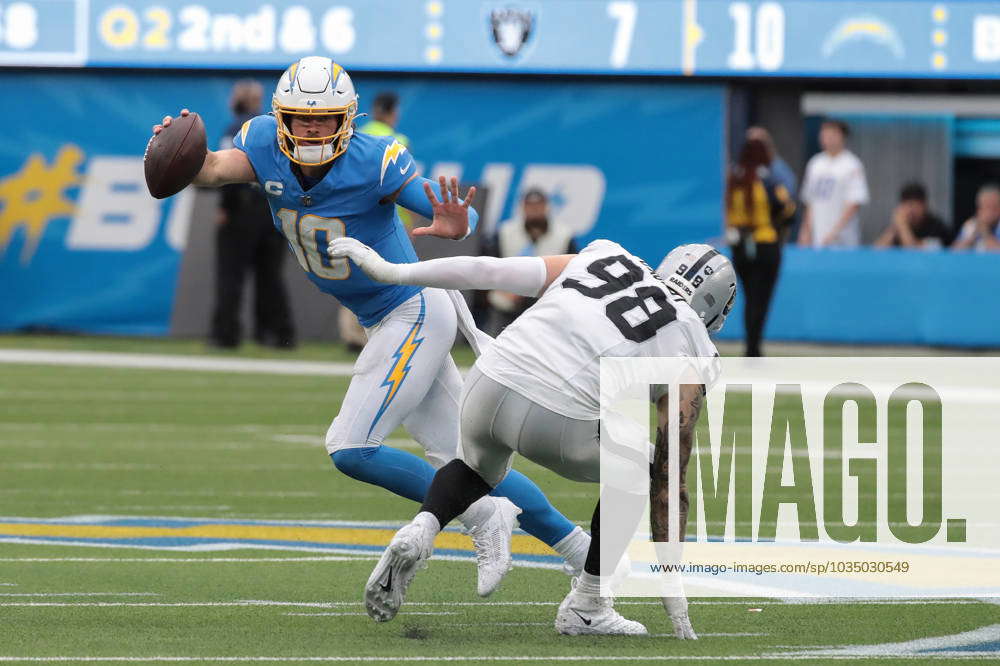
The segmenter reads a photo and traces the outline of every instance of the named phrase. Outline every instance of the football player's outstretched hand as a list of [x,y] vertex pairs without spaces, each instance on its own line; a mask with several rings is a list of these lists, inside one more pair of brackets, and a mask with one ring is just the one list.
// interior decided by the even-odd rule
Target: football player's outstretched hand
[[347,258],[354,262],[367,275],[376,281],[393,283],[398,276],[398,266],[382,258],[376,251],[356,239],[348,237],[340,237],[332,240],[328,245],[327,251],[330,258],[335,259]]
[[[153,134],[157,135],[161,132],[164,127],[168,127],[171,123],[174,117],[169,116],[165,116],[161,122],[161,124],[157,124],[153,126]],[[185,108],[180,111],[180,116],[183,117],[190,115],[190,111]]]
[[475,196],[476,188],[471,186],[464,200],[458,196],[458,178],[451,178],[449,186],[444,176],[440,176],[439,181],[441,200],[437,198],[430,184],[424,182],[424,190],[433,210],[433,218],[431,226],[414,228],[412,233],[416,236],[423,235],[430,235],[455,240],[461,240],[466,236],[469,230],[469,208]]
[[680,597],[661,597],[661,601],[673,625],[674,632],[674,636],[679,639],[686,640],[697,640],[697,636],[692,626],[688,613],[688,604],[686,598],[682,596]]

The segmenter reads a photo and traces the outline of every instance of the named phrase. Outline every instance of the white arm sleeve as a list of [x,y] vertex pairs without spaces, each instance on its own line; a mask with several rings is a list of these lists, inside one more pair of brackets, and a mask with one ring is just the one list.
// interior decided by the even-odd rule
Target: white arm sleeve
[[460,256],[396,265],[392,281],[397,283],[447,289],[502,290],[525,296],[536,297],[546,283],[547,272],[544,260],[539,257],[514,257],[506,258]]

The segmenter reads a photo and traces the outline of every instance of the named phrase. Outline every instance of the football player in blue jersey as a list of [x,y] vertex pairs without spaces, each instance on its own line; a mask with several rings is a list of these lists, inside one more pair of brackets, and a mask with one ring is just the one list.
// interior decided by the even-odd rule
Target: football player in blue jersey
[[[355,479],[377,485],[414,501],[422,503],[436,470],[455,457],[459,442],[459,398],[463,381],[449,353],[459,327],[477,349],[483,334],[476,330],[461,295],[436,289],[384,284],[373,281],[347,259],[330,259],[325,250],[330,240],[345,236],[358,239],[389,260],[401,264],[418,260],[396,211],[396,203],[433,221],[412,233],[461,240],[474,230],[478,217],[471,205],[474,187],[461,199],[456,179],[440,179],[438,200],[430,181],[417,175],[413,159],[404,146],[391,137],[377,137],[354,131],[359,98],[347,71],[327,57],[302,58],[287,69],[277,83],[270,114],[248,119],[234,138],[234,149],[210,151],[193,183],[211,187],[236,182],[258,182],[268,198],[275,222],[310,281],[356,313],[369,338],[355,365],[349,388],[326,436],[326,447],[337,469]],[[511,565],[509,529],[514,522],[564,556],[567,571],[579,573],[585,561],[591,537],[555,510],[534,483],[514,471],[493,492],[460,517],[477,550],[479,595],[491,594]],[[421,444],[429,461],[382,443],[401,424]],[[153,129],[154,135],[172,122],[169,116]]]

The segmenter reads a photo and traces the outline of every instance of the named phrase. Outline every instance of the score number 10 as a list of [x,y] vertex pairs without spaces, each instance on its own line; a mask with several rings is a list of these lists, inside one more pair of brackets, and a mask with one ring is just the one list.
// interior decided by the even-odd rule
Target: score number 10
[[[740,70],[758,69],[771,72],[781,67],[784,59],[785,15],[782,6],[776,2],[764,2],[758,7],[755,16],[752,5],[748,2],[734,2],[729,5],[729,14],[734,24],[733,48],[727,59],[729,69]],[[608,16],[616,23],[609,61],[612,68],[624,68],[627,64],[635,28],[638,9],[635,0],[614,0],[606,6]]]
[[766,71],[772,71],[782,67],[784,56],[785,16],[782,6],[775,2],[764,2],[758,8],[754,18],[752,6],[746,2],[735,2],[729,5],[729,14],[734,23],[733,49],[727,59],[728,68],[739,70],[750,70],[756,68]]

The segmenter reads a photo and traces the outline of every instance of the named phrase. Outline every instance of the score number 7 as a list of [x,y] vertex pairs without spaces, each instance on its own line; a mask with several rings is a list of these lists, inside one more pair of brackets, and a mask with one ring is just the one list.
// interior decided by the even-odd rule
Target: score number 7
[[622,68],[626,66],[630,52],[637,14],[637,4],[631,0],[614,0],[607,5],[607,15],[617,21],[610,57],[610,65],[615,68]]

